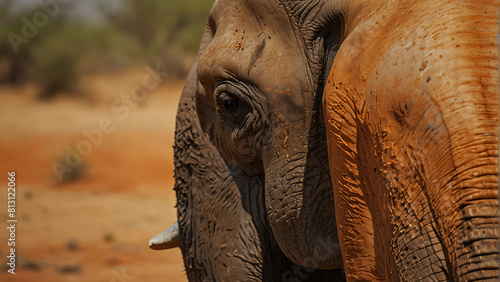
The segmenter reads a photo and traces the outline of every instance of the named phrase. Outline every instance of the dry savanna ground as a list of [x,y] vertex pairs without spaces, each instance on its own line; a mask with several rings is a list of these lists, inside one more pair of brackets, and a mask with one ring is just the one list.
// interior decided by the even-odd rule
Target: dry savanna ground
[[[0,182],[0,246],[1,262],[0,281],[186,281],[180,250],[152,251],[147,244],[149,239],[176,220],[172,150],[176,108],[184,81],[166,81],[158,87],[146,67],[134,70],[111,74],[92,75],[83,79],[85,99],[61,96],[51,101],[36,100],[36,89],[30,85],[20,88],[0,86]],[[10,170],[16,172],[15,241],[16,275],[8,273],[9,238],[7,200],[7,174]]]

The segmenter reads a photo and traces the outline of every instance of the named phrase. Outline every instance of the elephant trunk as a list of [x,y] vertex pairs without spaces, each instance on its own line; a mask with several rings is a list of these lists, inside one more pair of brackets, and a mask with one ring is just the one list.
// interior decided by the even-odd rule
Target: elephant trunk
[[265,179],[266,207],[272,230],[278,244],[287,257],[296,264],[310,268],[329,269],[341,269],[343,264],[338,239],[333,192],[329,170],[325,129],[319,100],[315,107],[310,107],[306,118],[295,120],[285,120],[293,116],[278,118],[278,125],[272,140],[269,157],[265,162]]
[[[321,174],[309,175],[313,168],[307,167],[308,157],[306,152],[293,152],[291,149],[289,154],[276,159],[274,165],[266,173],[266,204],[272,230],[280,247],[290,260],[299,265],[311,268],[328,269],[341,268],[341,257],[337,257],[340,252],[334,214],[333,199],[331,192],[330,179]],[[315,165],[320,166],[317,162]]]

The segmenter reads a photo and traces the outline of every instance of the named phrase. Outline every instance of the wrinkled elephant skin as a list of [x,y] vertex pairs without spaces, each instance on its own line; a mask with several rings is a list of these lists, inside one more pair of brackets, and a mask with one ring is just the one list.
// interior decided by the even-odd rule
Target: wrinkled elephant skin
[[320,63],[306,67],[313,48],[320,56],[323,52],[323,44],[307,49],[299,32],[288,25],[289,20],[285,10],[279,3],[248,3],[244,1],[219,1],[213,7],[196,64],[189,75],[178,109],[175,147],[175,171],[180,245],[183,255],[188,278],[192,281],[333,281],[343,281],[344,277],[335,219],[335,209],[329,169],[325,128],[322,113],[321,96],[317,95],[323,68]]
[[498,47],[494,40],[498,30],[498,1],[388,1],[384,3],[375,2],[359,9],[355,18],[349,26],[329,76],[324,98],[331,172],[334,183],[337,221],[348,280],[402,280],[407,281],[428,280],[469,281],[483,280],[499,281],[498,194]]
[[153,246],[173,246],[157,238],[179,238],[188,278],[193,281],[287,281],[344,279],[343,269],[348,280],[387,280],[391,281],[496,279],[499,275],[498,224],[498,50],[494,40],[497,33],[498,1],[458,1],[360,0],[258,1],[218,0],[212,9],[196,63],[189,75],[179,106],[174,151],[179,234],[164,233],[152,241]]

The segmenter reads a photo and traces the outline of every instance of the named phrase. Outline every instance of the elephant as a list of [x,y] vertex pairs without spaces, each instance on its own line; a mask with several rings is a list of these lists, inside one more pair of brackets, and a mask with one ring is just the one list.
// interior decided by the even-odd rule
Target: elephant
[[327,280],[409,281],[420,280],[495,280],[499,279],[498,140],[498,45],[495,40],[498,30],[498,1],[396,1],[322,0],[240,1],[218,0],[212,8],[196,62],[188,76],[178,108],[174,149],[178,223],[179,228],[168,229],[150,241],[151,247],[166,248],[180,244],[188,278],[193,281],[218,280],[228,281]]

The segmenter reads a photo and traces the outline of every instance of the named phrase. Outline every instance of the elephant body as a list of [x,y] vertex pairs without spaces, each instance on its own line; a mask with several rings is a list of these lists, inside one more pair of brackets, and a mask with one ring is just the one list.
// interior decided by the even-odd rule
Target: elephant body
[[363,1],[359,0],[259,1],[220,0],[214,4],[195,65],[190,73],[179,105],[175,146],[175,172],[180,241],[188,278],[193,281],[219,280],[226,281],[322,281],[359,280],[413,281],[418,279],[451,280],[495,279],[499,277],[498,194],[498,47],[494,40],[498,30],[498,1]]

